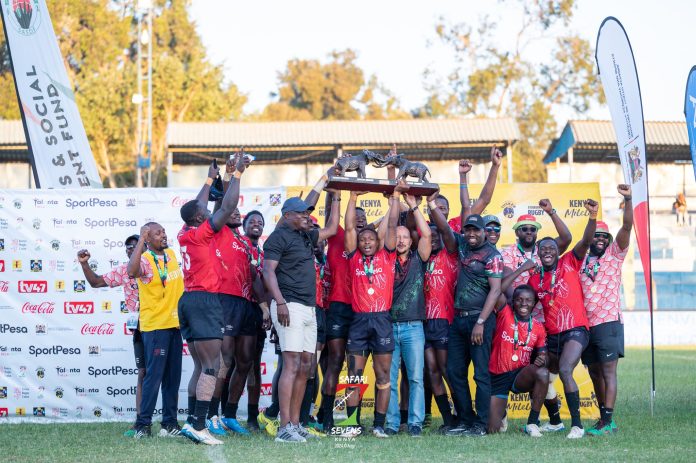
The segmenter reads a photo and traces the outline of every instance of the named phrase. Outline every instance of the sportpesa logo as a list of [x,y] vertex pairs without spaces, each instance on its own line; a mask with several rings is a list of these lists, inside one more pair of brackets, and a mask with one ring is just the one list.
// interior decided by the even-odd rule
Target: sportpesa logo
[[109,227],[136,227],[137,224],[135,220],[123,220],[116,217],[106,219],[98,220],[95,219],[85,218],[84,223],[86,228]]
[[92,198],[84,200],[75,200],[68,197],[65,201],[65,206],[71,209],[90,207],[118,207],[118,202],[115,200],[110,200],[105,201],[98,198]]
[[113,366],[110,368],[97,368],[90,366],[88,369],[88,374],[95,377],[102,376],[132,375],[137,375],[138,371],[137,369],[124,367],[120,366]]
[[81,351],[79,347],[65,347],[58,345],[47,347],[38,347],[30,344],[29,349],[29,354],[33,356],[38,357],[44,355],[80,355]]

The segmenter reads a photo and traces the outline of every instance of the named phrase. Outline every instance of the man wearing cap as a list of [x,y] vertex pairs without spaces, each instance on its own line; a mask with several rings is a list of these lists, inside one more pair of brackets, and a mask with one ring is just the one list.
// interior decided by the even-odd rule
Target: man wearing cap
[[[127,327],[132,334],[136,368],[138,369],[138,376],[136,388],[136,414],[139,414],[142,394],[142,385],[145,371],[144,347],[138,321],[139,303],[138,285],[136,279],[128,277],[127,262],[102,275],[97,275],[89,265],[90,254],[88,250],[82,249],[77,254],[79,263],[88,282],[92,288],[111,287],[123,286],[126,310],[134,315],[127,321]],[[139,234],[128,236],[124,242],[128,259],[130,258],[139,239]],[[127,437],[132,437],[136,431],[133,427],[124,434]]]
[[613,420],[613,414],[617,391],[617,371],[618,359],[624,357],[624,330],[621,311],[620,294],[622,264],[627,254],[633,222],[633,210],[630,185],[618,185],[618,192],[623,196],[625,203],[622,226],[614,240],[606,223],[597,221],[596,230],[581,272],[581,280],[586,311],[590,327],[590,341],[582,356],[583,365],[588,366],[600,409],[600,420],[588,431],[589,435],[597,436],[615,432],[617,428]]
[[485,215],[483,219],[485,226],[486,240],[495,247],[500,238],[501,226],[500,219],[494,215]]
[[[448,431],[447,435],[459,435],[482,436],[486,434],[490,401],[490,376],[488,368],[490,357],[492,337],[495,329],[495,318],[493,311],[497,300],[501,293],[501,279],[503,275],[503,265],[501,256],[494,246],[486,241],[484,221],[480,215],[472,214],[465,219],[462,235],[454,234],[456,246],[452,245],[452,239],[444,240],[448,252],[458,252],[460,269],[455,292],[455,317],[449,333],[449,351],[447,361],[447,372],[460,425]],[[468,381],[468,367],[471,362],[474,367],[474,379],[476,383],[476,414],[473,410]],[[448,234],[454,232],[446,230]]]
[[263,281],[272,300],[271,307],[271,316],[278,335],[283,357],[283,369],[279,382],[280,426],[276,438],[276,442],[305,442],[311,435],[300,424],[300,408],[305,391],[307,376],[312,364],[312,358],[316,348],[317,330],[315,309],[316,297],[316,281],[314,263],[314,249],[319,241],[325,240],[336,233],[339,220],[338,200],[332,201],[330,221],[324,229],[311,229],[309,214],[314,208],[314,204],[309,204],[298,197],[287,198],[281,209],[283,221],[276,228],[264,244],[264,257]]

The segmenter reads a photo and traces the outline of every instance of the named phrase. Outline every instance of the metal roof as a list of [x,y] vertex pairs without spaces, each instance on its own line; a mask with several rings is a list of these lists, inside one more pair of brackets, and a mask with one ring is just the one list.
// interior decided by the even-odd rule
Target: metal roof
[[[549,163],[567,155],[568,149],[573,148],[573,154],[574,162],[592,162],[613,160],[618,161],[617,145],[612,121],[578,120],[570,120],[565,126],[560,137],[552,142],[543,161]],[[645,127],[648,158],[657,162],[672,162],[676,160],[690,160],[689,141],[684,121],[645,121]]]
[[167,130],[167,147],[194,147],[198,148],[215,147],[291,147],[353,145],[415,145],[438,144],[497,143],[513,142],[519,140],[520,134],[516,121],[510,117],[498,119],[424,119],[381,121],[326,121],[290,122],[170,123]]

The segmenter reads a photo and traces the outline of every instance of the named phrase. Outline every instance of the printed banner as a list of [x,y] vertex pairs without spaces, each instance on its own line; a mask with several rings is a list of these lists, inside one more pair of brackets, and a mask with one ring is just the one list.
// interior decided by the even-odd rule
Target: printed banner
[[641,94],[636,67],[630,43],[623,27],[616,18],[608,17],[603,21],[598,33],[596,49],[596,59],[603,88],[611,115],[616,137],[619,156],[623,170],[625,183],[631,185],[634,214],[634,225],[638,247],[643,267],[649,306],[652,312],[651,289],[652,285],[648,191],[648,176],[646,158],[646,145]]
[[690,149],[695,176],[696,178],[696,66],[693,66],[690,71],[687,80],[685,94],[684,111],[686,120],[686,124],[689,138]]
[[93,157],[57,41],[45,0],[0,0],[3,20],[24,127],[37,185],[41,188],[86,188],[103,187]]

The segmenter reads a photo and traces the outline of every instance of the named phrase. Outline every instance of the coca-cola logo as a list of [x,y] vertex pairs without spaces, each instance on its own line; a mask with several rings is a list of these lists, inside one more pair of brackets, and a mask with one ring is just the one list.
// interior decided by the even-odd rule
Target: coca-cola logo
[[7,291],[8,293],[9,286],[9,282],[7,281],[0,281],[0,292],[6,293]]
[[52,314],[54,310],[55,306],[55,302],[42,302],[38,304],[32,304],[27,302],[23,305],[22,309],[22,313],[43,314]]
[[89,323],[85,323],[81,329],[81,335],[112,335],[114,332],[115,323],[103,323],[99,325],[90,325]]
[[184,198],[183,198],[179,196],[175,196],[171,201],[171,206],[174,207],[181,207],[192,199]]
[[18,293],[47,293],[47,281],[39,281],[33,280],[29,281],[25,280],[19,280],[18,283]]
[[90,301],[84,301],[82,302],[64,302],[64,314],[94,314],[94,303]]

